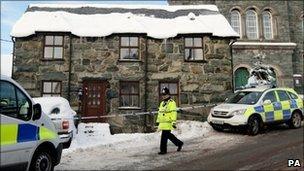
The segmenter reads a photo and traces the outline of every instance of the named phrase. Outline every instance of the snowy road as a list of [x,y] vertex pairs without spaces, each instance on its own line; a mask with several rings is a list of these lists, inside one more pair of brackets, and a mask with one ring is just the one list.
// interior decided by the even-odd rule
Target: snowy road
[[[221,133],[213,131],[211,127],[206,123],[190,121],[181,121],[178,126],[179,128],[173,133],[185,143],[184,147],[181,152],[176,152],[176,147],[170,142],[168,145],[168,155],[158,155],[160,132],[148,134],[121,134],[111,135],[105,134],[103,130],[99,133],[96,133],[97,137],[89,136],[84,142],[79,141],[85,138],[81,134],[72,145],[71,149],[65,150],[62,157],[61,163],[54,168],[57,170],[124,170],[163,169],[180,169],[184,170],[191,169],[202,169],[206,167],[200,163],[210,164],[211,168],[218,166],[224,169],[229,169],[229,163],[234,163],[239,164],[238,160],[242,159],[246,153],[242,157],[243,151],[237,150],[239,146],[245,147],[248,142],[253,145],[252,153],[259,145],[259,139],[269,137],[267,142],[270,143],[272,137],[278,137],[282,134],[286,136],[289,135],[289,131],[296,131],[287,129],[281,133],[282,130],[274,130],[254,137],[236,133]],[[229,158],[229,155],[224,156],[230,149],[234,149],[240,156],[236,155],[232,162]],[[214,166],[214,162],[208,162],[213,159],[208,157],[219,158],[218,162]],[[237,164],[235,169],[243,167],[250,167],[245,165],[237,166]],[[292,134],[294,137],[301,129],[297,130],[297,132]],[[263,152],[263,147],[259,149]],[[91,147],[87,146],[91,143]],[[255,165],[250,168],[255,168]],[[101,141],[100,137],[103,137]]]
[[[199,155],[202,151],[207,154],[216,152],[218,149],[223,150],[232,146],[245,140],[247,136],[238,134],[220,133],[213,131],[211,127],[206,123],[190,121],[182,121],[178,126],[177,130],[173,132],[177,137],[181,139],[185,144],[181,152],[176,152],[176,148],[172,143],[168,143],[168,155],[158,155],[159,148],[160,132],[148,134],[118,134],[110,136],[104,136],[105,143],[101,145],[94,145],[91,147],[87,147],[91,140],[87,140],[88,142],[83,146],[72,144],[72,149],[64,150],[61,162],[55,169],[62,170],[94,170],[98,169],[106,170],[111,169],[115,170],[120,169],[136,170],[147,169],[151,169],[177,162]],[[92,139],[92,137],[88,137],[88,139]],[[83,140],[85,138],[81,136]]]

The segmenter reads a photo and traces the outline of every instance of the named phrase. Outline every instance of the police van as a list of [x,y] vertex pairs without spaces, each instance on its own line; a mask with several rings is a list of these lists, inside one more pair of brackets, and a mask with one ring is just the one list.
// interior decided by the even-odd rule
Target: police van
[[245,128],[250,135],[256,135],[260,130],[264,124],[275,123],[286,123],[292,128],[301,128],[301,122],[304,118],[303,111],[303,100],[293,89],[287,88],[259,88],[254,88],[246,89],[236,92],[233,96],[229,98],[223,103],[211,109],[210,113],[207,119],[208,122],[215,130],[220,131],[228,127],[232,127],[236,126]]
[[62,147],[53,123],[49,117],[42,113],[40,104],[35,104],[31,97],[29,95],[20,85],[10,78],[5,76],[1,75],[0,82],[0,103],[1,125],[1,170],[5,169],[6,170],[53,170],[55,165],[59,164],[61,157]]

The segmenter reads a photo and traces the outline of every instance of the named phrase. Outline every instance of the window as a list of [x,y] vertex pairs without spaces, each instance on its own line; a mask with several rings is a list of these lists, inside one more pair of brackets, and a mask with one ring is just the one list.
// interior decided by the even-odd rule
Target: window
[[288,92],[289,96],[290,94],[291,99],[298,99],[298,96],[295,94],[291,92]]
[[277,91],[280,101],[283,101],[290,100],[290,99],[286,91],[279,90]]
[[160,82],[159,85],[159,95],[160,99],[158,100],[162,101],[161,96],[161,90],[165,87],[169,88],[171,98],[172,97],[178,106],[179,102],[179,89],[178,82]]
[[231,25],[234,30],[241,36],[241,19],[240,14],[238,10],[232,10],[231,13]]
[[120,106],[123,107],[139,107],[139,82],[120,82]]
[[44,59],[63,59],[63,36],[45,36],[44,47]]
[[42,96],[45,97],[57,96],[61,96],[61,92],[62,86],[60,81],[43,81],[43,85]]
[[272,92],[269,92],[264,96],[263,101],[268,100],[270,100],[273,104],[273,102],[277,102],[277,99],[275,94],[274,91],[270,91]]
[[270,13],[271,12],[265,11],[264,11],[262,15],[263,19],[263,27],[264,35],[265,39],[271,39],[273,38],[272,29],[272,17]]
[[253,10],[248,10],[246,13],[246,31],[248,39],[258,39],[258,32],[257,28],[258,30],[257,21],[257,15],[255,11]]
[[120,59],[125,59],[138,60],[139,58],[139,37],[120,37]]
[[202,61],[204,60],[203,55],[202,38],[198,37],[194,38],[188,38],[188,37],[184,39],[185,43],[185,60],[188,61]]
[[31,105],[32,107],[31,101],[16,87],[10,83],[5,81],[1,81],[0,84],[0,95],[1,93],[0,100],[0,113],[10,117],[16,118],[24,120],[28,120],[31,118],[32,114]]

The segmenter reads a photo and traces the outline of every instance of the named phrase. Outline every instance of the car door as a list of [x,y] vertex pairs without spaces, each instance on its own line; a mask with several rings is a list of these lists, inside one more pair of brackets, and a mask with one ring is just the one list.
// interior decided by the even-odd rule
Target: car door
[[291,116],[291,112],[292,112],[290,107],[291,101],[290,97],[289,96],[286,91],[282,90],[277,90],[276,92],[277,94],[282,107],[282,111],[283,119],[285,120],[289,120]]
[[35,125],[31,119],[32,117],[32,103],[30,99],[16,86],[8,81],[0,80],[0,103],[1,125],[1,165],[14,165],[23,163],[27,163],[32,148],[36,146],[37,140],[38,127]]
[[278,112],[281,107],[280,103],[279,103],[275,93],[275,91],[268,91],[263,98],[263,102],[265,102],[266,100],[270,100],[272,102],[268,104],[265,104],[263,103],[263,107],[264,111],[265,122],[273,122],[273,121],[282,119],[282,114],[281,114]]

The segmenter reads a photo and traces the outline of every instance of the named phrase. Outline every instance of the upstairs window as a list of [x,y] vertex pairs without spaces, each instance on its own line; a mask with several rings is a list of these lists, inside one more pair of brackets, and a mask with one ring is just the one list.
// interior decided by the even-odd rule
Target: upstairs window
[[267,39],[271,39],[273,38],[272,27],[272,17],[270,13],[271,12],[265,11],[262,14],[263,20],[263,24],[264,38]]
[[231,13],[231,25],[234,30],[241,36],[241,19],[240,14],[238,10],[232,10]]
[[184,39],[185,43],[185,61],[204,61],[203,52],[202,38],[198,37],[194,37],[190,38],[191,37],[187,37]]
[[52,60],[55,59],[63,59],[63,53],[64,37],[62,36],[45,36],[44,45],[44,54],[43,58],[46,59]]
[[139,107],[139,87],[139,82],[133,82],[124,81],[120,82],[120,106],[123,107]]
[[123,60],[139,60],[139,37],[120,37],[120,59]]
[[246,13],[246,32],[248,39],[258,39],[258,30],[257,19],[257,15],[255,11],[253,10],[248,10]]
[[62,84],[62,82],[58,81],[43,81],[42,94],[43,98],[44,97],[61,96]]

